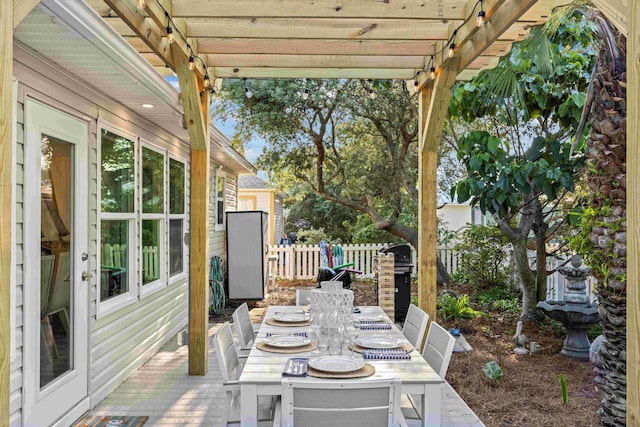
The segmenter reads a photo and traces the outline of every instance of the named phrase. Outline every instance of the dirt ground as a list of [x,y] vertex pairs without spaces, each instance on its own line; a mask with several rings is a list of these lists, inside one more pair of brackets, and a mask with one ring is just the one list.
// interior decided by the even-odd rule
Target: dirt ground
[[[515,331],[516,319],[495,313],[488,313],[475,319],[456,323],[444,322],[445,327],[457,327],[473,348],[472,352],[453,354],[446,378],[485,424],[489,427],[516,426],[521,427],[584,427],[601,425],[597,412],[602,391],[594,381],[595,374],[590,363],[572,360],[559,354],[564,338],[563,332],[557,328],[526,325],[523,331],[530,341],[537,341],[542,346],[537,353],[524,356],[513,355],[514,345],[511,340]],[[268,305],[295,305],[295,288],[315,286],[313,282],[294,282],[278,281],[278,291],[274,291],[263,301],[257,302],[251,311],[254,322],[260,321]],[[377,305],[376,287],[370,282],[355,282],[351,284],[355,294],[355,305]],[[482,373],[481,368],[490,360],[495,360],[505,373],[496,384]],[[568,403],[563,405],[559,374],[565,376],[568,392]]]

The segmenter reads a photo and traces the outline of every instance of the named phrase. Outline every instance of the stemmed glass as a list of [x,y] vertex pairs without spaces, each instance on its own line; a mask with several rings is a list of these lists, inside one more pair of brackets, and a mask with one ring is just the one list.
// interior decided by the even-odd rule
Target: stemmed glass
[[351,322],[345,326],[344,331],[345,336],[349,341],[349,346],[351,350],[351,357],[353,357],[355,342],[355,341],[358,337],[360,332],[358,328],[356,327],[355,322],[356,321]]
[[309,331],[309,337],[313,343],[314,341],[316,345],[316,347],[309,353],[314,356],[318,355],[322,354],[322,353],[319,348],[320,348],[320,325],[317,323],[314,324],[312,321]]

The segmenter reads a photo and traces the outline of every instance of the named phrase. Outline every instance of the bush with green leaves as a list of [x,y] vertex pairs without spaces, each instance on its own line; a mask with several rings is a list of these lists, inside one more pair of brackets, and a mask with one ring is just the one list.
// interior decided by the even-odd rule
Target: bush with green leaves
[[438,313],[439,317],[444,321],[452,320],[453,322],[463,319],[470,319],[476,317],[482,313],[470,307],[468,296],[467,295],[463,295],[457,298],[449,294],[441,294],[436,298]]
[[476,289],[473,298],[483,310],[490,310],[502,312],[506,314],[518,315],[521,310],[521,293],[514,289],[507,287],[495,287],[488,288]]
[[298,231],[297,235],[297,239],[296,243],[299,244],[314,245],[318,245],[320,241],[328,241],[327,236],[323,228],[316,229],[312,228],[313,229]]
[[461,254],[461,260],[458,266],[458,277],[465,283],[477,286],[497,286],[504,287],[508,282],[509,274],[508,259],[510,252],[507,237],[495,226],[469,225],[458,235],[459,241],[453,248]]

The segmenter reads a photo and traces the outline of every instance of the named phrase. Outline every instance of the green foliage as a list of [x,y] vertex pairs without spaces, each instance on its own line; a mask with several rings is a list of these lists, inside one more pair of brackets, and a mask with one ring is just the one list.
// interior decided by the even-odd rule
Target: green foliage
[[303,230],[324,228],[328,241],[351,242],[352,236],[351,224],[356,223],[357,216],[355,212],[343,206],[336,204],[325,199],[312,192],[307,192],[302,200],[295,200],[288,205],[289,212],[286,219],[285,230],[287,233],[293,231],[299,232]]
[[483,310],[489,310],[502,312],[506,314],[515,315],[519,313],[521,309],[521,305],[520,301],[521,297],[520,293],[515,291],[511,288],[507,287],[494,287],[496,286],[488,288],[477,288],[473,296],[474,300],[477,301],[480,306]]
[[298,239],[297,243],[301,244],[312,245],[318,245],[320,241],[328,241],[327,236],[323,228],[318,229],[314,229],[304,230],[298,232]]
[[463,255],[458,266],[458,280],[473,285],[477,285],[505,287],[508,279],[508,270],[505,266],[509,253],[508,240],[497,228],[479,225],[471,225],[466,227],[459,236],[454,249]]
[[485,364],[483,368],[482,367],[482,372],[490,379],[497,383],[503,376],[503,372],[501,368],[496,361],[492,360]]
[[463,295],[458,298],[448,294],[443,294],[438,296],[436,302],[437,302],[438,314],[444,321],[450,320],[455,321],[463,319],[470,319],[476,317],[482,313],[475,310],[469,305],[468,295]]
[[602,327],[598,322],[591,327],[587,333],[588,339],[592,341],[598,336],[603,334],[603,329]]
[[602,227],[608,229],[612,236],[619,229],[624,218],[621,218],[614,222],[610,222],[604,221],[604,218],[610,216],[610,201],[598,208],[590,206],[586,206],[574,212],[574,214],[579,232],[571,239],[570,244],[571,249],[581,256],[584,262],[591,267],[593,275],[600,280],[606,288],[610,279],[626,281],[626,275],[612,275],[610,268],[611,263],[618,256],[612,251],[615,240],[611,238],[610,247],[606,248],[595,248],[589,236],[594,227]]
[[560,372],[559,377],[561,385],[562,395],[562,402],[564,406],[568,403],[568,393],[566,381],[563,374],[561,373]]
[[405,242],[401,238],[392,235],[386,231],[377,229],[369,217],[365,215],[357,215],[355,223],[346,224],[351,234],[351,242],[355,244],[362,243],[394,243]]

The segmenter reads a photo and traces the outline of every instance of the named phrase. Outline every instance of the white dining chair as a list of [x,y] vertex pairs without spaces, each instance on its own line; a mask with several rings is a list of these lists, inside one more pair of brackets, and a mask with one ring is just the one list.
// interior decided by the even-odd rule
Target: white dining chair
[[255,332],[251,321],[247,303],[243,303],[234,311],[232,315],[234,326],[239,342],[241,351],[246,351],[250,350],[255,338]]
[[[238,381],[241,371],[241,366],[233,339],[230,324],[226,321],[216,334],[214,341],[214,346],[223,382],[222,384],[226,394],[226,399],[223,416],[222,426],[239,424],[240,420],[240,387]],[[275,402],[273,396],[259,396],[258,403],[258,421],[272,421],[275,406]]]
[[323,427],[330,426],[373,427],[406,426],[399,404],[400,398],[401,381],[397,379],[387,379],[366,381],[340,380],[324,380],[320,382],[308,382],[303,379],[289,378],[283,378],[282,385],[281,411],[276,410],[274,418],[274,426],[293,427]]
[[422,354],[423,357],[438,374],[443,380],[446,375],[455,343],[455,338],[444,328],[435,322],[431,322]]
[[421,350],[422,343],[424,339],[429,318],[428,314],[412,303],[409,307],[405,320],[402,331],[404,335],[415,348],[419,351]]

